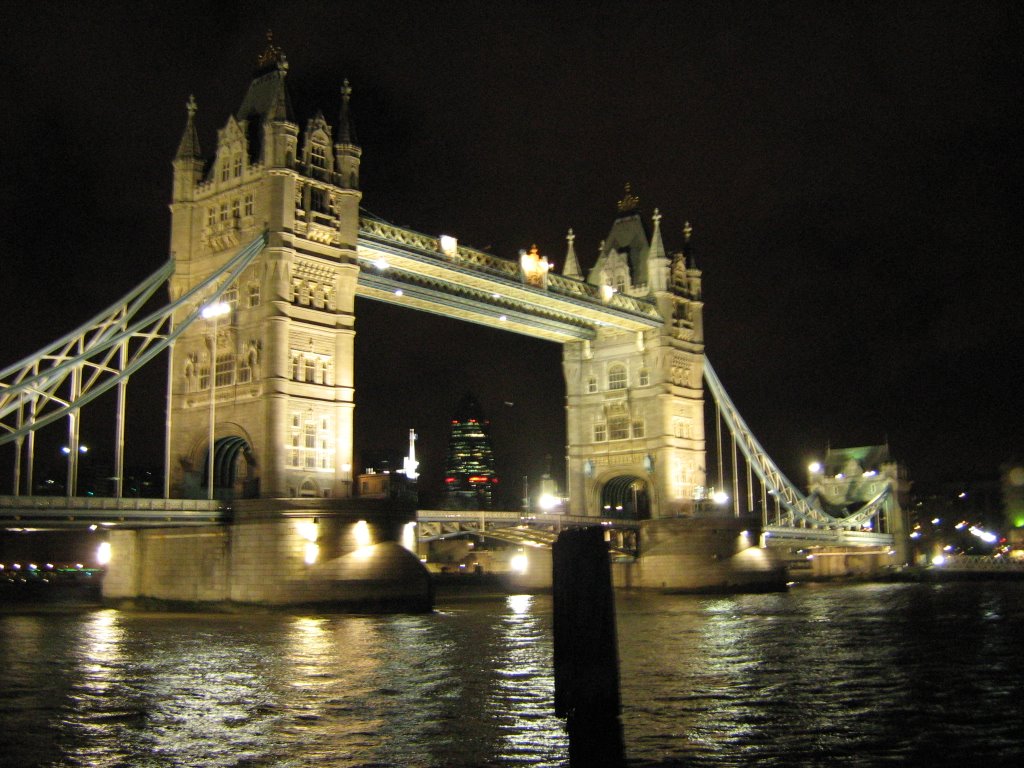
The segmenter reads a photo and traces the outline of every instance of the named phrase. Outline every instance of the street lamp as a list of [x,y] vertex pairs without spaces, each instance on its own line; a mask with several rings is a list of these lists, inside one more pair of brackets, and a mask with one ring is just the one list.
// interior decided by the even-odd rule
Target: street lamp
[[215,422],[216,380],[217,348],[217,333],[218,319],[230,312],[230,304],[226,302],[218,302],[204,307],[200,313],[203,318],[212,321],[211,356],[209,377],[210,397],[208,439],[208,500],[214,500],[214,444]]

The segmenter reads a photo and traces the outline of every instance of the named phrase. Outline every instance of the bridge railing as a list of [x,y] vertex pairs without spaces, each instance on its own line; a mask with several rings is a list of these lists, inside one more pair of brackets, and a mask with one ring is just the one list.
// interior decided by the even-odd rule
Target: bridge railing
[[220,512],[221,504],[218,500],[195,499],[129,498],[98,497],[26,496],[0,495],[0,513],[7,511],[49,510],[94,511],[145,511],[179,513],[188,512],[199,512],[210,514]]

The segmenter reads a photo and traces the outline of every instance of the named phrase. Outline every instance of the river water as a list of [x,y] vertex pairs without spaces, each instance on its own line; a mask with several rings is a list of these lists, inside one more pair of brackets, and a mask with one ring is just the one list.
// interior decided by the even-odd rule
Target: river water
[[[563,721],[554,717],[550,596],[526,596],[441,602],[433,614],[382,616],[263,614],[234,615],[129,613],[104,609],[76,612],[9,610],[0,613],[0,766],[568,766],[568,741]],[[625,749],[629,766],[1023,765],[1024,761],[1024,583],[805,585],[780,594],[703,597],[619,594],[617,604]]]

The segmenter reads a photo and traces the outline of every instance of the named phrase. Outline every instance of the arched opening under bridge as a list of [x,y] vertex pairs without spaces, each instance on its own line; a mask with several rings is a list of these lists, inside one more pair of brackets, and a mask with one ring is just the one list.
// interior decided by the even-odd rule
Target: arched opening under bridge
[[[259,498],[259,480],[251,446],[244,438],[237,436],[228,436],[214,440],[214,497],[220,499],[243,498]],[[203,487],[208,487],[209,480],[208,469],[208,455],[204,458]]]
[[601,490],[600,513],[602,517],[639,520],[650,518],[650,500],[647,480],[634,475],[620,475],[605,482]]

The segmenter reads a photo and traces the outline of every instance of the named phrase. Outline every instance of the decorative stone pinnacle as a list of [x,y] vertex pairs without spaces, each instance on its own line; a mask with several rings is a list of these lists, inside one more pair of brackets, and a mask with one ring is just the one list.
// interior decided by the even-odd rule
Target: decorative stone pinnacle
[[347,78],[343,82],[341,93],[342,97],[345,102],[349,101],[352,91],[350,84]]
[[567,241],[571,244],[574,242],[575,236],[572,228],[569,228],[566,238]]
[[692,228],[689,222],[687,220],[684,224],[683,233],[685,242],[689,242],[690,238],[692,234]]
[[660,225],[660,221],[662,217],[658,208],[655,208],[652,217],[654,223],[656,227]]
[[193,118],[197,110],[197,103],[195,99],[194,94],[190,94],[189,100],[186,104],[186,107],[189,118]]

